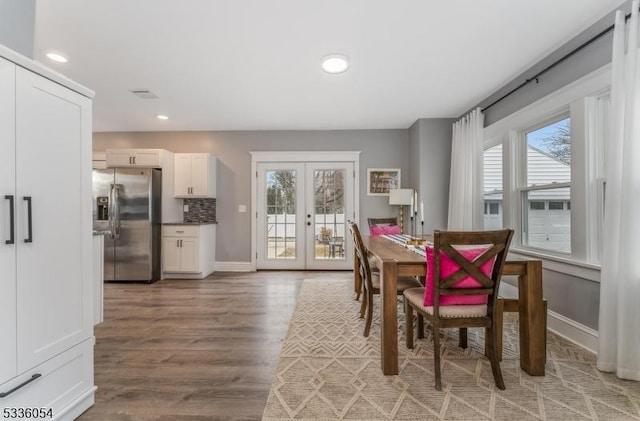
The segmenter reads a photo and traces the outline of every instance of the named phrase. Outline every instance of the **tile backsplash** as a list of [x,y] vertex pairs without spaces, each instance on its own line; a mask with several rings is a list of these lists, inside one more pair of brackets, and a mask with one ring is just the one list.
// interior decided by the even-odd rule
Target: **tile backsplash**
[[189,210],[183,213],[183,222],[216,222],[216,198],[212,199],[184,199],[184,205],[188,205]]

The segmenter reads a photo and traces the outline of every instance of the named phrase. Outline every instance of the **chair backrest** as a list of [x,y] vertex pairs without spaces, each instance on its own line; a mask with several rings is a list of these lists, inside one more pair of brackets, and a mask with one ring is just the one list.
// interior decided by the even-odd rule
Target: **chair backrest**
[[368,257],[368,253],[364,245],[357,223],[349,221],[349,229],[353,237],[356,255],[359,261],[359,270],[361,278],[365,287],[369,291],[373,289],[371,270],[369,264]]
[[[479,295],[484,294],[488,295],[488,312],[492,313],[509,247],[514,231],[509,229],[494,231],[467,231],[463,232],[443,231],[434,231],[434,258],[433,262],[434,308],[434,314],[438,314],[438,309],[440,301],[440,295]],[[458,265],[459,269],[445,278],[441,278],[441,252]],[[459,251],[470,248],[480,248],[484,250],[472,261],[467,260]],[[455,287],[456,283],[470,276],[480,285],[472,288],[465,288]],[[488,277],[480,268],[491,259],[495,259],[491,272]]]
[[387,218],[368,218],[368,223],[369,227],[371,227],[375,225],[398,225],[398,221],[396,217],[389,217]]

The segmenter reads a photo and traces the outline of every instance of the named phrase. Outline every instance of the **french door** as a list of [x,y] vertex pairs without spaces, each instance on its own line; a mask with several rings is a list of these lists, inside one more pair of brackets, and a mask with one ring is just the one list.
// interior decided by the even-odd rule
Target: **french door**
[[256,235],[257,269],[349,269],[353,267],[352,247],[347,225],[347,220],[354,218],[354,164],[350,162],[263,162],[257,164],[257,214]]

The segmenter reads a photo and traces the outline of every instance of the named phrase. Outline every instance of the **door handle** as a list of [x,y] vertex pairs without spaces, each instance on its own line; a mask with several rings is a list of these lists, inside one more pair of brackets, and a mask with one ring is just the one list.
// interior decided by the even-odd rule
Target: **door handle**
[[177,248],[180,247],[180,240],[176,240],[176,246]]
[[112,184],[111,187],[112,197],[110,198],[112,206],[111,219],[111,231],[113,240],[119,238],[121,222],[120,217],[120,209],[119,196],[121,184]]
[[311,222],[307,222],[307,226],[311,226]]
[[137,157],[133,156],[133,164],[136,164],[136,158]]
[[29,379],[10,390],[9,391],[0,393],[0,398],[3,398],[13,393],[18,390],[37,379],[41,377],[42,377],[42,375],[38,373],[32,375]]
[[28,237],[23,241],[26,243],[32,243],[33,241],[32,224],[32,198],[29,196],[25,196],[24,195],[23,200],[27,201],[27,209],[28,231]]
[[180,242],[180,247],[183,247],[183,240],[179,240]]
[[311,215],[309,214],[307,214],[307,218],[311,218]]
[[9,200],[10,210],[9,214],[10,226],[10,239],[5,241],[6,244],[15,244],[15,228],[14,205],[14,196],[12,195],[5,195],[5,199]]

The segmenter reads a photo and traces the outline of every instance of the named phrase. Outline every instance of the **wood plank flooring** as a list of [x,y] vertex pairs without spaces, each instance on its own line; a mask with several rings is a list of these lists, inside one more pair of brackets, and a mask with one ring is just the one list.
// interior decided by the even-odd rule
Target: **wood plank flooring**
[[350,279],[353,272],[260,272],[252,273],[216,273],[203,280],[164,280],[153,284],[105,283],[105,321],[95,328],[96,341],[95,358],[96,404],[78,418],[83,421],[207,420],[259,420],[263,412],[281,348],[303,279]]

